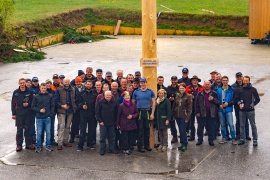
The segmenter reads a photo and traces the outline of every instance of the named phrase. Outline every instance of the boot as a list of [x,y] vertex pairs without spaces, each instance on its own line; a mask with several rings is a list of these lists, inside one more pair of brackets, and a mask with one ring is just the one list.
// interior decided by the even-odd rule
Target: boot
[[177,136],[173,136],[173,137],[171,141],[172,144],[175,143],[179,142],[178,141],[178,140]]

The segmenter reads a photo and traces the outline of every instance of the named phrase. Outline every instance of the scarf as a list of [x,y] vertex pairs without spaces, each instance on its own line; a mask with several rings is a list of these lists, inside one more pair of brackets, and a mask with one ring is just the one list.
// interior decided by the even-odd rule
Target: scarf
[[131,104],[131,102],[124,99],[123,102],[128,108]]
[[160,104],[163,100],[164,102],[165,97],[164,96],[161,100],[158,96],[157,100],[157,104]]

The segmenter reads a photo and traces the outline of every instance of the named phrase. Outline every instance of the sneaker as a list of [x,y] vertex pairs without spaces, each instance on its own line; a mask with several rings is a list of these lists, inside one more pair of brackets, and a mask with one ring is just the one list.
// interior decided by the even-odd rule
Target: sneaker
[[72,147],[72,144],[66,143],[64,143],[63,146],[66,147]]
[[22,146],[17,146],[16,148],[16,152],[18,152],[22,150]]
[[209,141],[209,145],[211,146],[215,146],[214,145],[213,141]]
[[36,147],[35,152],[39,153],[39,151],[40,153],[42,149],[40,148],[42,147]]
[[138,152],[143,153],[146,151],[143,149],[138,149]]
[[153,150],[149,147],[145,147],[147,148],[143,148],[148,151],[152,151]]
[[161,144],[157,149],[157,150],[161,151],[163,147]]
[[195,144],[198,146],[202,144],[202,141],[199,141]]
[[237,145],[237,141],[236,140],[232,140],[232,144],[235,145]]
[[58,143],[54,141],[50,144],[53,146],[58,146]]
[[228,143],[226,142],[228,141],[224,138],[223,137],[219,143],[220,144]]
[[253,140],[253,146],[257,146],[258,144],[257,140]]
[[100,155],[102,156],[105,155],[105,151],[100,151]]
[[129,155],[130,155],[130,151],[128,150],[123,150],[123,153]]
[[74,138],[71,138],[69,141],[69,143],[74,143]]
[[25,147],[25,148],[29,150],[35,150],[35,146],[32,144]]
[[246,140],[251,140],[251,138],[252,137],[248,136],[247,135]]
[[161,150],[163,152],[167,151],[167,146],[163,146]]
[[52,150],[53,152],[53,148],[51,146],[47,146],[46,149],[46,150],[51,152]]
[[62,150],[63,149],[62,145],[58,145],[57,150]]
[[79,148],[78,146],[77,151],[79,152],[83,151],[83,148]]
[[245,142],[244,140],[240,140],[238,143],[238,145],[242,145],[246,143]]
[[218,131],[217,136],[221,136],[221,133],[219,132]]
[[91,149],[89,150],[94,150],[95,148],[92,144],[91,146],[87,146],[87,148]]

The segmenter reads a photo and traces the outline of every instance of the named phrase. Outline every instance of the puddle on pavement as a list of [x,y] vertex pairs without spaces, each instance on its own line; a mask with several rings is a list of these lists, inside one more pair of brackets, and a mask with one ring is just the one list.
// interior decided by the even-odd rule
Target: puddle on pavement
[[57,63],[60,64],[71,64],[68,62],[63,62],[61,63]]

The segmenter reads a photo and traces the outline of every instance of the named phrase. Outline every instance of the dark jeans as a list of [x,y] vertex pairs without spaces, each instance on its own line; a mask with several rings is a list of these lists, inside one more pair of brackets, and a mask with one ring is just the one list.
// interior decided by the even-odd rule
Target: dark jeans
[[180,133],[180,143],[185,146],[187,146],[187,138],[186,129],[187,123],[185,122],[185,118],[176,118],[176,122],[177,122]]
[[196,113],[192,112],[190,120],[190,128],[191,132],[190,136],[191,138],[195,138],[195,130],[196,132],[195,125],[195,114]]
[[128,131],[121,131],[122,142],[122,146],[123,150],[130,150],[131,147],[133,147],[134,137],[134,133],[136,133],[136,130],[132,130]]
[[205,116],[207,117],[199,117],[198,120],[198,126],[197,131],[198,141],[201,142],[203,141],[203,134],[204,128],[206,125],[206,129],[208,133],[208,140],[209,142],[214,140],[214,136],[216,129],[216,124],[215,126],[216,120],[218,118],[212,118],[209,116]]
[[37,142],[33,142],[36,141],[36,135],[35,120],[36,120],[35,117],[35,112],[32,112],[31,121],[31,130],[30,135],[32,139],[32,143],[36,143]]
[[150,111],[146,110],[140,110],[139,113],[138,125],[138,129],[139,133],[138,134],[138,138],[137,145],[138,149],[142,149],[142,148],[144,142],[144,148],[149,148],[149,140],[150,134],[149,121]]
[[80,118],[80,111],[76,111],[76,113],[74,113],[71,127],[71,139],[74,139],[77,134],[79,134]]
[[88,126],[87,142],[87,146],[89,147],[95,144],[96,128],[96,121],[95,116],[90,116],[92,117],[81,117],[80,120],[80,137],[78,145],[78,148],[83,148],[85,141],[86,133],[86,129]]
[[32,115],[26,116],[21,116],[17,115],[16,118],[16,124],[17,128],[16,141],[17,146],[22,146],[23,142],[23,138],[25,138],[25,142],[26,146],[31,145],[32,143],[31,131],[32,121],[33,116]]
[[105,152],[106,150],[106,138],[108,137],[109,146],[109,150],[112,151],[116,150],[115,149],[115,125],[103,125],[105,126],[100,126],[100,151]]
[[[235,108],[235,112],[236,122],[235,127],[236,125],[236,136],[240,137],[240,121],[239,112],[239,108]],[[245,128],[245,134],[247,138],[249,135],[249,124],[248,119],[246,119]]]
[[171,129],[171,133],[173,137],[177,137],[177,131],[176,127],[175,120],[174,121],[172,117],[171,120],[172,121],[169,121]]
[[55,114],[50,117],[51,119],[51,139],[50,137],[51,143],[54,142],[55,142],[54,134],[55,130],[54,128],[55,122],[55,117],[56,115]]

